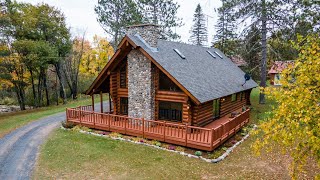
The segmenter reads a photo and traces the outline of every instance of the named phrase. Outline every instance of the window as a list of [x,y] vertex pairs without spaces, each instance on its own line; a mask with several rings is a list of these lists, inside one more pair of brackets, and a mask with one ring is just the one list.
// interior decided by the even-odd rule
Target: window
[[127,81],[126,68],[128,67],[124,66],[120,69],[120,88],[127,88]]
[[180,88],[173,82],[162,72],[160,70],[159,75],[159,90],[170,91],[177,91],[181,92]]
[[231,100],[232,102],[237,100],[237,94],[235,93],[236,94],[232,94]]
[[216,118],[220,116],[220,99],[217,99],[213,100],[213,118]]
[[159,119],[162,120],[166,120],[173,121],[177,122],[182,121],[182,103],[169,102],[163,101],[159,101]]
[[280,74],[275,74],[274,81],[274,85],[281,85],[280,81],[281,77]]
[[128,115],[128,98],[124,97],[120,97],[120,114],[123,115]]

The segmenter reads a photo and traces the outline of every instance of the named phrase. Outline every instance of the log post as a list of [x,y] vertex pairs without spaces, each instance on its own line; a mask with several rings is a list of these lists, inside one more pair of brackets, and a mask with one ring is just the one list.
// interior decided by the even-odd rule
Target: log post
[[110,92],[108,93],[109,99],[109,113],[111,113],[111,99]]
[[102,114],[103,112],[103,95],[101,90],[100,93],[100,107],[101,105],[100,109],[102,110],[100,110]]
[[95,110],[94,105],[94,94],[91,95],[92,101],[92,111],[94,111]]
[[186,123],[185,128],[186,129],[185,136],[185,145],[187,148],[187,139],[188,129],[188,125]]

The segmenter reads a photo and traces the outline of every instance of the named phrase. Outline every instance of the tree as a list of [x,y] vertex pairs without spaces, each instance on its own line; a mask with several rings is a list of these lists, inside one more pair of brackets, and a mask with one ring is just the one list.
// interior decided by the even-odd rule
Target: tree
[[[232,6],[235,11],[235,15],[236,19],[245,24],[251,19],[251,24],[245,26],[245,30],[253,25],[259,28],[261,35],[261,54],[260,71],[261,69],[260,85],[262,88],[266,87],[266,81],[267,49],[267,33],[271,34],[279,29],[290,28],[294,27],[297,22],[302,19],[302,20],[312,22],[315,28],[313,29],[319,29],[320,9],[320,1],[307,1],[295,0],[291,1],[281,0],[232,0],[231,3]],[[259,103],[264,105],[265,101],[265,96],[262,90],[260,93]]]
[[246,71],[251,74],[252,78],[256,80],[259,80],[260,74],[261,73],[259,68],[258,68],[260,63],[261,57],[261,36],[260,29],[254,25],[252,25],[247,31],[243,41],[242,42],[240,46],[241,51],[241,55],[246,61],[248,65]]
[[140,23],[142,19],[141,14],[140,14],[136,3],[132,0],[98,0],[98,4],[99,5],[95,6],[95,12],[98,16],[97,20],[105,31],[106,32],[113,37],[112,43],[111,43],[114,49],[116,49],[116,47],[119,43],[122,37],[124,36],[126,27],[133,24],[138,23]]
[[79,70],[82,58],[84,53],[89,51],[90,49],[90,43],[84,39],[85,37],[85,32],[81,38],[77,37],[73,40],[73,46],[71,54],[65,60],[63,65],[63,71],[73,99],[77,99],[78,92]]
[[320,126],[319,122],[320,112],[320,66],[319,62],[320,56],[320,39],[319,34],[314,34],[306,37],[307,38],[298,37],[298,42],[293,44],[299,53],[299,56],[295,62],[294,66],[291,66],[286,70],[282,72],[282,77],[281,82],[282,86],[276,89],[268,88],[265,91],[269,98],[276,101],[277,106],[273,108],[272,112],[269,117],[259,126],[259,130],[256,132],[262,134],[262,138],[257,139],[254,146],[255,149],[258,153],[262,148],[273,149],[274,142],[278,144],[282,151],[291,155],[293,159],[292,169],[292,175],[295,180],[299,171],[305,165],[308,158],[314,158],[320,167]]
[[235,41],[236,35],[235,31],[237,30],[235,23],[234,15],[234,11],[230,0],[222,0],[222,5],[218,10],[218,20],[216,26],[216,33],[214,37],[214,46],[219,49],[223,52],[228,56],[232,56],[235,55],[236,43],[234,43]]
[[190,31],[191,35],[189,39],[190,42],[195,45],[202,45],[202,46],[206,43],[208,39],[208,35],[207,30],[205,18],[200,5],[199,3],[196,8],[193,20],[193,24],[194,23]]
[[[1,39],[10,50],[10,54],[8,56],[14,55],[14,58],[18,59],[26,66],[22,66],[24,70],[30,72],[33,95],[34,105],[36,107],[42,105],[43,94],[45,94],[46,100],[46,105],[50,105],[49,98],[49,94],[47,84],[47,73],[48,65],[52,64],[56,66],[58,78],[59,77],[61,96],[66,103],[66,98],[62,80],[61,72],[59,69],[61,63],[62,57],[66,56],[70,48],[69,40],[70,36],[69,29],[66,27],[64,15],[57,9],[46,4],[39,4],[35,6],[27,3],[21,3],[6,1],[5,5],[6,9],[5,13],[1,15],[1,22],[6,22],[1,25]],[[35,83],[38,83],[38,89],[35,88]]]
[[159,25],[160,29],[160,37],[161,39],[170,40],[176,40],[180,38],[180,37],[177,33],[172,30],[172,28],[180,27],[183,25],[182,20],[182,19],[177,17],[177,12],[180,6],[175,2],[172,1],[174,0],[137,0],[137,3],[140,9],[141,17],[143,17],[142,22],[146,23],[150,23],[154,24]]
[[88,51],[84,51],[83,58],[82,56],[80,67],[80,73],[81,73],[87,76],[92,76],[96,77],[107,63],[114,53],[114,51],[110,43],[104,38],[103,38],[96,35],[93,37],[93,41],[92,48],[90,44],[88,44]]

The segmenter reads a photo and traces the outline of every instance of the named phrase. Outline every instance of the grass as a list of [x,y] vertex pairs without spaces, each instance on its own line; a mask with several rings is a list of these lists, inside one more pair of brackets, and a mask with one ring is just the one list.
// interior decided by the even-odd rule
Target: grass
[[[135,144],[82,134],[77,132],[69,131],[58,129],[53,133],[49,139],[41,149],[41,153],[32,179],[290,179],[288,170],[289,162],[289,158],[276,152],[262,155],[258,157],[254,155],[250,147],[257,137],[250,137],[242,144],[233,151],[227,159],[216,164],[207,163],[198,159],[190,158],[173,153]],[[257,123],[259,118],[263,117],[264,112],[269,111],[271,107],[270,105],[258,105],[258,93],[255,89],[252,93],[252,103],[253,109],[251,118],[251,122]],[[305,176],[306,179],[311,176]]]
[[[4,114],[0,115],[0,138],[2,137],[13,130],[27,124],[28,123],[39,119],[40,118],[57,113],[62,112],[68,107],[75,107],[81,105],[86,105],[91,104],[91,98],[81,98],[80,100],[70,101],[68,104],[64,105],[56,106],[52,106],[41,108],[17,112]],[[95,101],[98,102],[100,101]]]

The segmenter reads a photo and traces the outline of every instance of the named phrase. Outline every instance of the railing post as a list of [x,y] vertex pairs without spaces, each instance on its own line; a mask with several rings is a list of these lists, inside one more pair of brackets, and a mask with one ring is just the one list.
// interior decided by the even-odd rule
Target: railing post
[[126,133],[127,123],[126,122],[127,118],[124,119],[125,129],[125,135]]
[[143,135],[142,137],[144,138],[144,134],[145,126],[144,128],[145,124],[144,118],[142,118],[142,126],[143,130],[142,128],[143,133],[142,131]]
[[210,146],[212,150],[213,148],[213,127],[211,130],[211,139]]
[[165,139],[166,127],[166,122],[164,120],[164,126],[163,124],[164,132],[163,130],[164,135],[163,133],[164,137],[163,136],[164,139],[164,143],[165,141],[166,137]]
[[186,123],[185,127],[185,131],[186,129],[185,134],[185,145],[187,148],[187,139],[188,129],[188,125]]
[[94,113],[94,111],[92,115],[93,115],[93,124],[95,130],[95,126],[96,116]]
[[108,115],[108,129],[110,132],[111,121],[110,118],[111,120],[111,115],[109,113]]
[[68,108],[66,108],[66,120],[67,122],[69,118],[68,117]]
[[78,110],[79,117],[80,123],[81,126],[82,124],[81,125],[82,122],[82,117],[81,110]]

